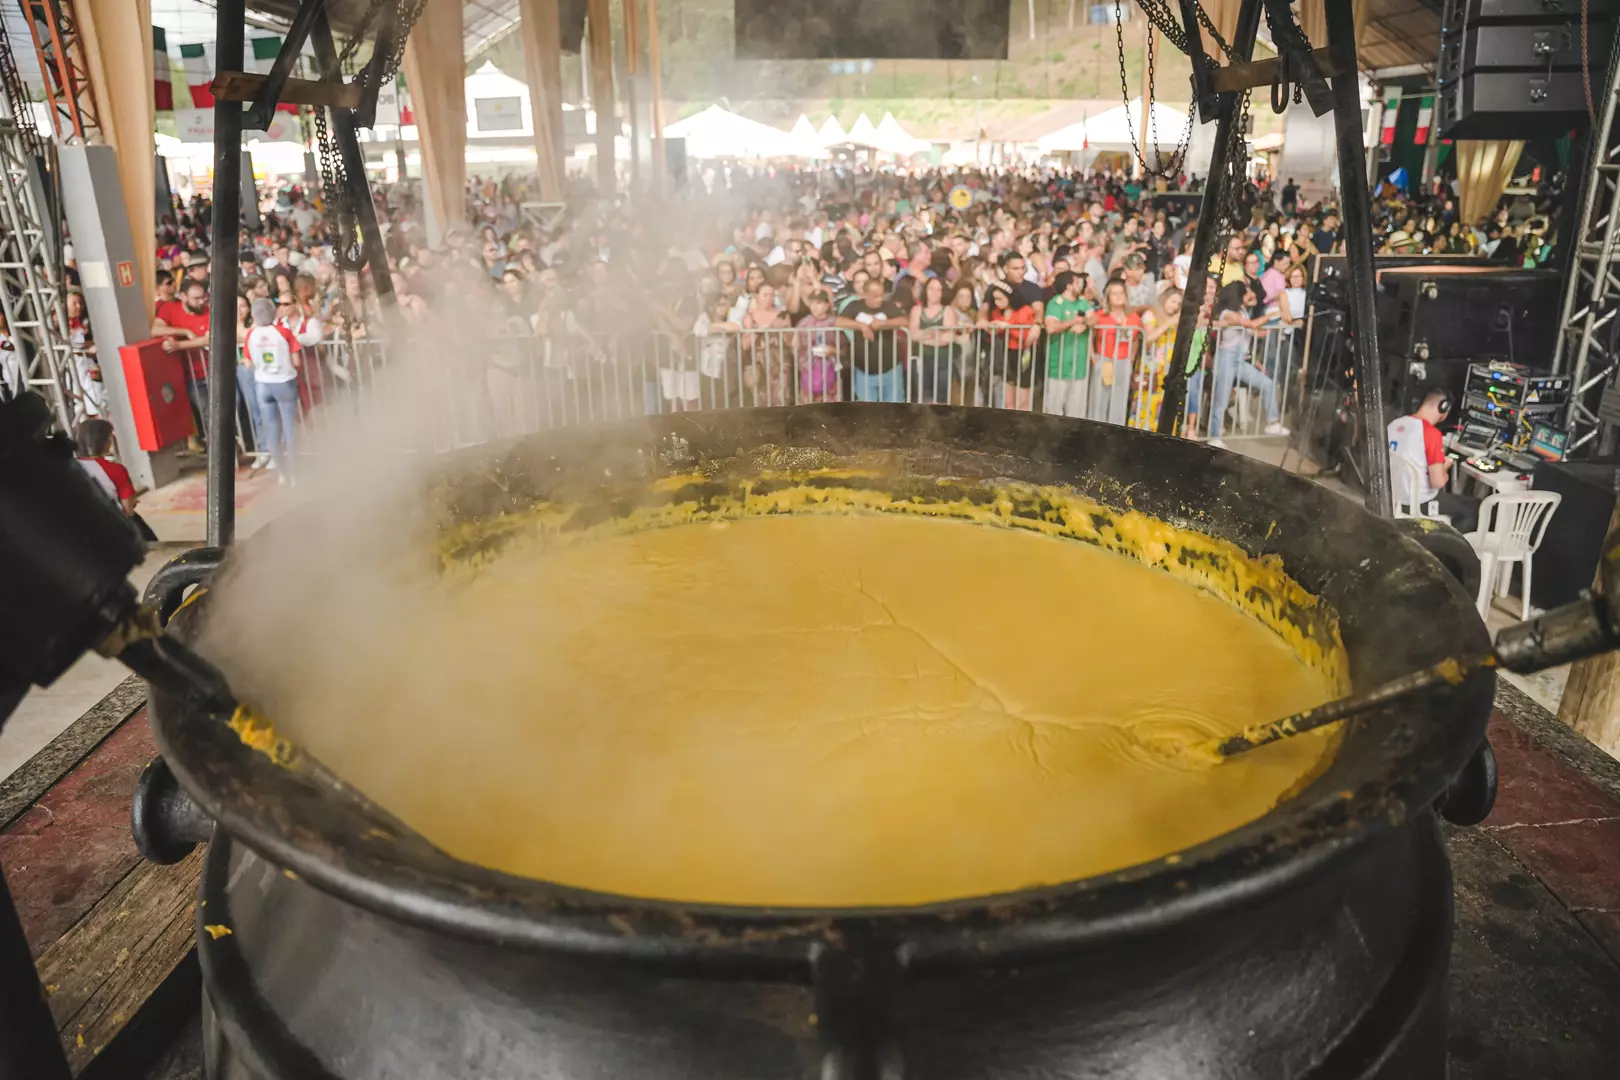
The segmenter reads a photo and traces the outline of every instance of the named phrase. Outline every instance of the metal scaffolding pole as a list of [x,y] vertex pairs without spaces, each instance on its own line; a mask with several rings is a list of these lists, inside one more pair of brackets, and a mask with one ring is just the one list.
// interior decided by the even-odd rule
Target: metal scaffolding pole
[[1570,260],[1552,371],[1571,374],[1572,382],[1566,426],[1570,433],[1569,450],[1573,452],[1596,439],[1603,425],[1591,402],[1601,387],[1611,381],[1618,357],[1611,345],[1612,325],[1620,308],[1620,166],[1620,132],[1616,132],[1617,102],[1620,98],[1619,66],[1611,59],[1598,125],[1589,134],[1590,151],[1582,187],[1580,215]]

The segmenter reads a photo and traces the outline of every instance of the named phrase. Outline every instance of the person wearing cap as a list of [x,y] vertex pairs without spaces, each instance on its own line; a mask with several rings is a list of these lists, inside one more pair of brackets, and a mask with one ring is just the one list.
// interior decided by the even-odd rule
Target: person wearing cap
[[243,363],[251,369],[259,405],[263,449],[270,455],[270,468],[280,470],[280,483],[289,483],[299,414],[298,372],[302,362],[299,342],[288,327],[277,323],[277,307],[270,300],[261,298],[253,301],[251,309],[252,326],[243,344]]
[[1053,281],[1054,294],[1045,307],[1044,324],[1048,335],[1047,354],[1047,379],[1044,400],[1044,411],[1049,414],[1080,418],[1087,416],[1088,388],[1089,302],[1081,296],[1082,277],[1071,271],[1062,271]]
[[207,287],[210,271],[210,258],[205,254],[195,252],[186,257],[184,281],[197,281]]

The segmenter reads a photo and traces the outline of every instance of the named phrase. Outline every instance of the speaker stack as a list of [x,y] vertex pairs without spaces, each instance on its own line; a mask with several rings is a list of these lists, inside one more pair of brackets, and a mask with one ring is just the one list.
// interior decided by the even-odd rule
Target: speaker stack
[[[1587,102],[1582,66],[1581,0],[1445,0],[1441,50],[1438,62],[1438,128],[1442,137],[1453,139],[1515,139],[1551,137],[1586,122]],[[1614,11],[1620,0],[1587,0],[1586,51],[1595,102],[1600,109],[1614,29]]]

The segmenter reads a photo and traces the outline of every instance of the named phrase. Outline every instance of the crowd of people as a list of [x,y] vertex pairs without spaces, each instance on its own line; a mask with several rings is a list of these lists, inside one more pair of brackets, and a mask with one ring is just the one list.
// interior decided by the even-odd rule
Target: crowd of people
[[[339,271],[320,203],[296,185],[266,195],[260,229],[244,231],[234,295],[244,463],[290,475],[300,427],[325,398],[355,390],[354,348],[394,325],[408,337],[457,342],[436,356],[461,401],[446,408],[469,417],[485,436],[519,433],[524,397],[545,398],[547,415],[581,418],[646,411],[850,400],[975,404],[1153,427],[1192,265],[1198,182],[1143,184],[1122,171],[1057,169],[949,170],[836,167],[707,171],[670,214],[584,197],[555,219],[535,212],[524,180],[472,178],[466,190],[466,222],[429,242],[414,182],[380,187],[373,194],[389,257],[394,305],[387,311],[369,274]],[[1294,183],[1258,181],[1245,194],[1253,215],[1211,261],[1191,354],[1187,432],[1221,442],[1235,407],[1257,433],[1286,434],[1281,399],[1299,368],[1311,260],[1342,247],[1342,224],[1332,201],[1308,202]],[[200,433],[207,399],[209,325],[220,302],[209,295],[210,203],[199,197],[160,224],[154,334],[184,359]],[[1462,223],[1449,187],[1400,201],[1381,189],[1374,206],[1382,251],[1460,245],[1521,257],[1527,219]],[[80,318],[85,412],[97,414],[93,342]]]

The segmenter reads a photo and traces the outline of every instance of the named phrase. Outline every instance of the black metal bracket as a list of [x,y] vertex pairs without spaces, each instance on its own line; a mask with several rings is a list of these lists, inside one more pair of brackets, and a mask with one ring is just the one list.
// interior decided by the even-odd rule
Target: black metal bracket
[[1315,116],[1322,116],[1334,107],[1333,95],[1308,41],[1294,18],[1288,0],[1264,0],[1268,22],[1282,65],[1282,83],[1285,87],[1290,79],[1302,82],[1305,97]]
[[323,14],[327,0],[302,0],[283,40],[273,65],[257,98],[244,117],[243,127],[255,130],[268,130],[274,114],[295,64],[308,38],[317,13]]
[[356,127],[371,128],[375,121],[377,102],[383,80],[384,70],[393,51],[397,31],[395,6],[384,5],[381,15],[371,58],[361,76],[361,101],[352,118]]
[[1188,47],[1187,51],[1192,63],[1192,87],[1200,123],[1208,123],[1216,118],[1219,107],[1219,97],[1214,87],[1211,58],[1204,51],[1197,16],[1198,0],[1178,0]]
[[[364,160],[356,133],[356,112],[339,107],[331,107],[330,112],[333,133],[344,162],[344,171],[350,185],[354,209],[359,218],[366,262],[372,268],[372,282],[379,302],[387,311],[393,305],[393,289],[385,250],[364,168]],[[315,13],[311,30],[319,77],[324,81],[341,82],[337,49],[329,20],[323,7]],[[372,110],[375,110],[375,94],[372,94]],[[387,36],[392,41],[391,29]]]

